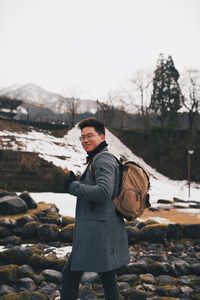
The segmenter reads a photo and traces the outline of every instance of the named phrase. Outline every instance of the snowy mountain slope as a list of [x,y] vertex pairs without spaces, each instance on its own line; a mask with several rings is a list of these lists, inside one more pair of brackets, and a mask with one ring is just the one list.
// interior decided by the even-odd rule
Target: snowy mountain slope
[[[21,85],[21,86],[16,84],[6,88],[1,89],[0,91],[0,95],[3,95],[8,97],[12,99],[19,99],[25,102],[25,103],[38,104],[48,107],[56,112],[62,112],[66,111],[67,107],[65,103],[65,98],[61,95],[57,93],[53,93],[46,90],[37,85],[32,83],[27,83],[29,84]],[[97,105],[95,101],[90,100],[86,100],[76,99],[78,103],[78,107],[77,109],[78,113],[82,113],[87,112],[95,113],[97,109]]]
[[[39,154],[39,156],[59,167],[63,168],[67,168],[74,171],[76,173],[82,173],[85,167],[85,159],[86,155],[79,140],[80,131],[77,126],[68,132],[68,134],[61,138],[57,138],[51,135],[47,132],[37,131],[31,127],[29,131],[24,133],[22,132],[0,131],[0,145],[1,149],[11,149],[15,151],[22,151],[35,152]],[[106,133],[110,151],[119,158],[122,155],[129,159],[137,162],[144,166],[151,176],[151,201],[154,202],[159,198],[168,198],[179,197],[187,199],[187,193],[188,189],[186,181],[175,181],[171,180],[159,173],[148,165],[140,158],[138,157],[125,146],[120,140],[107,130]],[[192,199],[200,200],[200,187],[193,185],[191,188]]]

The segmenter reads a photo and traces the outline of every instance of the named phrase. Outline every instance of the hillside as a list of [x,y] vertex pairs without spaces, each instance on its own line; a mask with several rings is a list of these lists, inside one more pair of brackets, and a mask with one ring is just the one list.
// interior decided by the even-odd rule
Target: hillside
[[37,192],[63,192],[63,183],[65,175],[61,169],[39,157],[37,153],[18,152],[9,150],[0,150],[0,172],[1,176],[0,181],[0,189],[11,191],[21,191],[25,190]]
[[[21,170],[21,161],[26,162],[25,169],[30,168],[30,174],[25,174],[37,178],[41,178],[37,190],[44,191],[58,191],[57,188],[61,181],[57,180],[59,176],[52,175],[52,176],[46,174],[63,172],[60,170],[66,168],[73,171],[78,175],[82,173],[85,168],[85,161],[86,155],[79,140],[80,131],[77,126],[67,132],[63,132],[59,135],[57,130],[56,137],[53,132],[30,127],[21,127],[13,122],[8,122],[0,121],[0,148],[2,152],[2,168],[5,168],[5,172],[10,166],[9,177],[13,173],[10,186],[14,189],[21,190],[27,187],[29,191],[35,186],[34,179],[27,179],[27,184],[25,187],[25,178],[23,177],[17,182],[20,172],[24,175],[23,167]],[[153,203],[158,199],[160,194],[162,198],[170,199],[174,197],[187,198],[187,181],[173,181],[160,173],[146,162],[140,157],[136,155],[136,151],[132,152],[123,142],[108,130],[106,130],[106,139],[109,145],[109,150],[117,157],[123,156],[130,160],[133,160],[144,166],[150,174],[151,180],[151,188],[150,192]],[[198,185],[191,184],[192,194],[195,198],[199,198],[199,192]],[[4,173],[4,169],[1,169],[0,186],[4,176],[5,177],[4,184],[7,179]],[[49,186],[48,189],[43,183],[49,176],[51,177],[48,182]],[[50,167],[47,163],[51,163],[52,171],[47,171]],[[14,163],[19,159],[18,166]],[[5,163],[6,160],[12,163]],[[32,175],[33,169],[35,173]],[[33,165],[31,161],[35,162]]]
[[149,132],[141,130],[113,130],[113,133],[128,147],[137,155],[142,157],[145,161],[160,173],[174,180],[188,180],[188,150],[193,149],[194,153],[191,158],[191,180],[199,183],[200,181],[200,130],[197,129],[192,132],[188,130],[174,130],[173,132],[169,130],[159,128],[155,128]]

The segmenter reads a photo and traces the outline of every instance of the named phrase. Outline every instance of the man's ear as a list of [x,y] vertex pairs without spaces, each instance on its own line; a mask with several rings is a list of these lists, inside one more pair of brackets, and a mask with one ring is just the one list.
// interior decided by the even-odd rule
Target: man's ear
[[102,141],[106,140],[105,139],[105,135],[103,134],[100,136],[102,137]]

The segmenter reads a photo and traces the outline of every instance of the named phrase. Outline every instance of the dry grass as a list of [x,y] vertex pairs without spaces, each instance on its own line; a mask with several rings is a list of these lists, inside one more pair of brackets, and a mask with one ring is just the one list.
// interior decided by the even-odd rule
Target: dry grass
[[153,217],[157,217],[164,218],[172,222],[182,224],[200,224],[200,216],[196,214],[189,213],[185,213],[178,211],[180,210],[174,209],[173,208],[169,210],[164,210],[154,211],[146,210],[142,216],[141,215],[141,219],[145,219]]

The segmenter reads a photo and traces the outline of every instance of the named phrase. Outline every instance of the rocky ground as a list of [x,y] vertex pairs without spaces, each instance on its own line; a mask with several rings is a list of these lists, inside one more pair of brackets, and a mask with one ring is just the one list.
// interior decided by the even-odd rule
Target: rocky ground
[[[164,300],[171,299],[200,299],[200,223],[193,224],[191,217],[190,222],[168,223],[159,223],[151,219],[126,223],[127,229],[131,262],[117,271],[117,279],[119,287],[121,300],[132,299],[160,299]],[[0,300],[7,300],[37,300],[48,299],[53,300],[59,293],[62,277],[61,270],[68,256],[57,256],[57,250],[61,247],[71,246],[74,224],[74,218],[61,216],[55,205],[40,203],[37,209],[30,209],[26,213],[0,217]],[[97,274],[93,273],[84,273],[80,287],[80,299],[104,299],[102,287]],[[166,208],[156,212],[156,216],[161,215],[166,212]],[[155,215],[155,210],[147,212]]]

